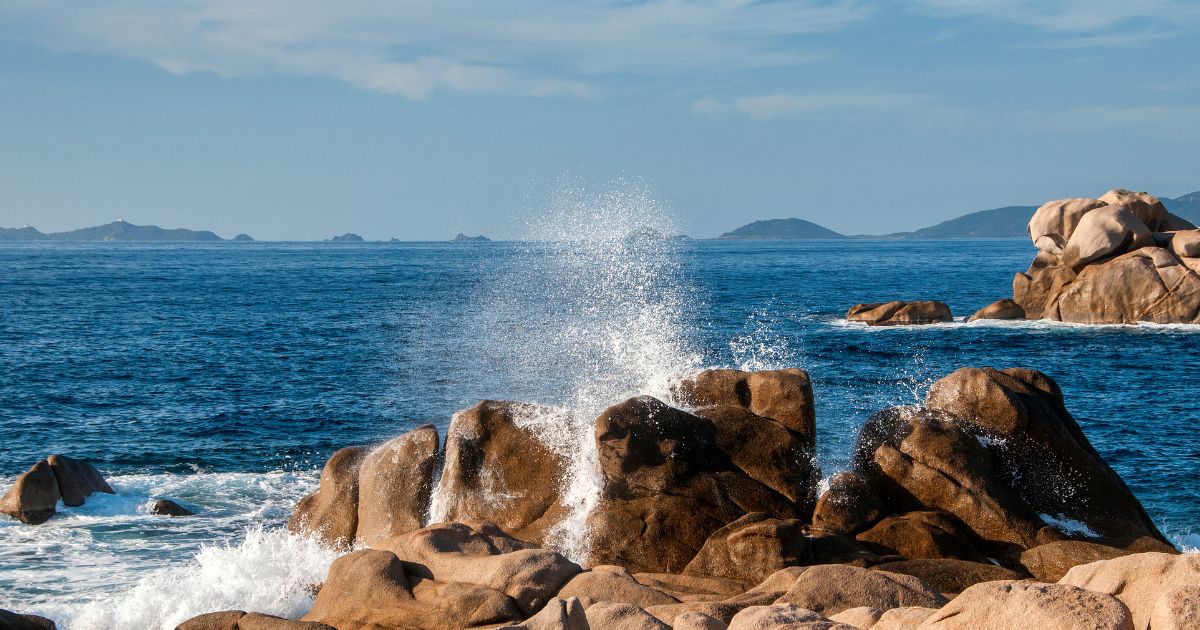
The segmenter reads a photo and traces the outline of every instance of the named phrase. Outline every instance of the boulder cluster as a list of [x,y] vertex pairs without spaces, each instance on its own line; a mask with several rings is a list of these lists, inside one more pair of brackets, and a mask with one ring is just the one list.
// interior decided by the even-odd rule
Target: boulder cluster
[[434,426],[421,427],[375,448],[342,449],[327,462],[318,491],[300,502],[289,526],[347,550],[332,566],[309,611],[298,622],[238,611],[215,612],[188,620],[179,629],[432,629],[477,627],[543,630],[559,629],[972,628],[1005,627],[1146,629],[1195,627],[1200,609],[1200,555],[1179,553],[1163,536],[1124,483],[1093,449],[1070,414],[1053,379],[1031,369],[961,369],[934,384],[922,406],[890,408],[874,415],[861,430],[852,466],[823,483],[814,460],[815,417],[810,379],[803,370],[702,372],[681,382],[670,404],[642,396],[613,405],[597,418],[594,431],[600,494],[586,521],[586,555],[576,562],[559,553],[558,536],[571,522],[562,483],[571,462],[541,438],[544,419],[556,410],[513,402],[487,401],[454,415],[442,450]]
[[1159,323],[1200,323],[1200,230],[1187,221],[1168,212],[1160,201],[1149,193],[1115,189],[1096,199],[1078,198],[1051,201],[1039,207],[1027,227],[1038,252],[1029,269],[1013,278],[1013,299],[1025,310],[1027,318],[1098,324]]
[[96,492],[111,494],[115,493],[98,470],[89,463],[62,455],[52,455],[48,458],[40,460],[19,477],[0,501],[0,512],[28,524],[42,524],[56,513],[58,501],[69,507],[82,506],[87,498]]

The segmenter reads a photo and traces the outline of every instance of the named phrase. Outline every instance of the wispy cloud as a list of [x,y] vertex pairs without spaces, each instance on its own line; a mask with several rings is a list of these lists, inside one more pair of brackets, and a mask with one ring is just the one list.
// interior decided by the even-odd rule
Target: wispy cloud
[[692,113],[703,116],[717,116],[729,114],[743,115],[756,120],[771,120],[836,118],[842,121],[870,119],[893,120],[899,124],[943,128],[953,128],[958,131],[967,131],[985,125],[986,119],[964,109],[946,103],[936,96],[916,93],[832,90],[745,96],[728,101],[702,100],[694,102],[691,108]]
[[1035,132],[1083,134],[1100,134],[1118,131],[1127,132],[1161,141],[1193,142],[1200,134],[1200,107],[1182,106],[1143,106],[1123,107],[1101,106],[1083,106],[1052,112],[1042,112],[1028,111],[1012,115],[1013,123]]
[[335,78],[362,88],[421,98],[437,90],[575,96],[591,94],[595,77],[620,73],[655,75],[691,70],[740,69],[800,63],[811,57],[796,44],[799,36],[836,30],[866,18],[872,10],[859,0],[793,0],[786,2],[757,2],[750,0],[710,0],[702,2],[615,0],[567,3],[532,0],[486,3],[451,0],[424,2],[372,0],[333,2],[322,0],[195,0],[168,3],[155,0],[121,0],[103,3],[80,3],[63,0],[11,0],[0,5],[0,36],[64,50],[113,55],[148,61],[176,74],[206,70],[226,76],[281,74]]
[[1030,27],[1059,37],[1044,42],[1039,46],[1049,48],[1133,47],[1184,34],[1185,28],[1200,25],[1200,4],[1192,0],[909,0],[909,6],[923,13],[944,17],[963,16],[983,17]]

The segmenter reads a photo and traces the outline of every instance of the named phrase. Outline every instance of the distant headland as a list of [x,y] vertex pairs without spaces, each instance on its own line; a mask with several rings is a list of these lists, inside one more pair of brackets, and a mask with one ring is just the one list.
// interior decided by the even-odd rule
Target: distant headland
[[460,232],[452,240],[452,242],[489,242],[492,240],[484,235],[473,236],[469,236]]
[[[141,226],[120,219],[104,225],[56,233],[44,233],[30,226],[19,228],[0,228],[0,241],[61,241],[96,242],[218,242],[227,240],[210,231],[183,229],[166,229],[153,225]],[[253,238],[245,234],[238,234],[232,241],[253,241]]]

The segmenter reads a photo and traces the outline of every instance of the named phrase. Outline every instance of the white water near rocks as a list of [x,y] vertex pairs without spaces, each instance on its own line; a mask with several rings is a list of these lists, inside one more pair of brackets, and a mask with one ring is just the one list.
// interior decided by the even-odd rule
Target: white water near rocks
[[[699,368],[703,357],[687,334],[689,307],[697,297],[682,275],[674,235],[678,230],[667,209],[643,188],[619,181],[600,191],[570,185],[559,190],[545,209],[531,216],[525,229],[526,249],[479,295],[474,337],[487,340],[488,364],[516,395],[553,407],[552,412],[531,414],[521,420],[570,464],[559,493],[570,514],[550,533],[549,544],[572,559],[584,562],[588,555],[587,517],[599,498],[600,482],[593,421],[608,406],[637,395],[650,395],[670,401],[673,381]],[[435,521],[444,514],[445,497],[434,497],[431,519]],[[537,384],[522,391],[520,383]]]

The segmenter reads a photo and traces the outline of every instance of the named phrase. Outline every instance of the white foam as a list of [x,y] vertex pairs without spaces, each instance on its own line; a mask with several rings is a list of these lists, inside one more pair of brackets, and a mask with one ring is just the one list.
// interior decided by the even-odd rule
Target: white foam
[[[314,542],[298,539],[278,530],[299,497],[315,488],[318,472],[227,473],[114,475],[108,478],[117,495],[96,494],[79,508],[60,507],[61,512],[43,525],[31,526],[0,517],[0,607],[42,614],[58,621],[60,628],[169,628],[194,614],[224,608],[258,608],[263,612],[291,614],[305,606],[303,584],[319,580],[333,556]],[[156,498],[172,498],[198,512],[195,516],[176,518],[151,515],[148,508]]]
[[1065,534],[1074,534],[1086,536],[1092,538],[1099,538],[1099,535],[1086,524],[1078,520],[1068,518],[1064,516],[1055,516],[1048,514],[1040,514],[1039,516],[1048,524],[1058,529]]

